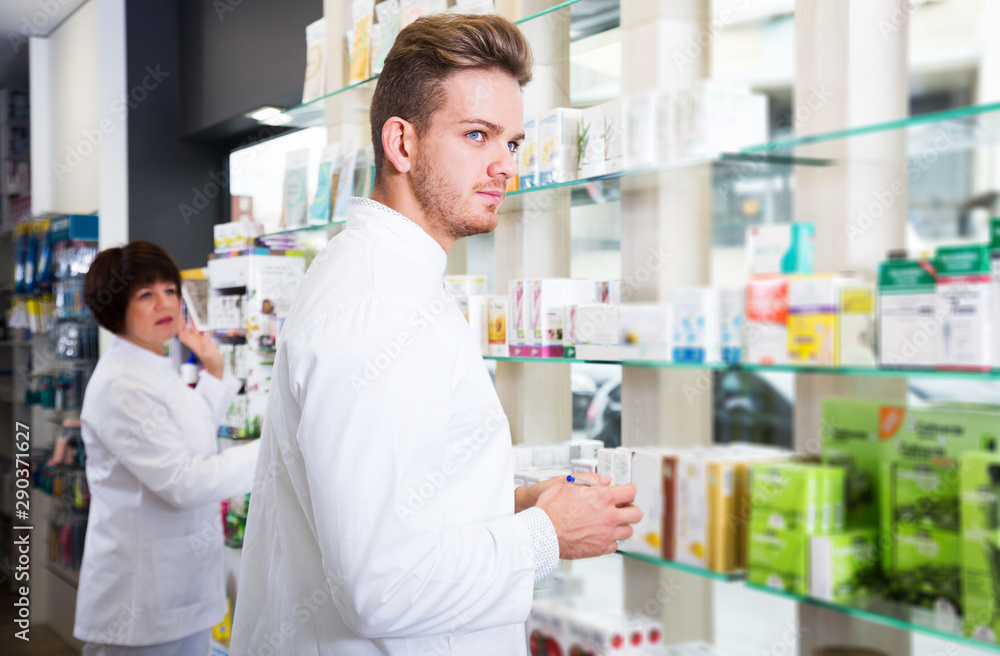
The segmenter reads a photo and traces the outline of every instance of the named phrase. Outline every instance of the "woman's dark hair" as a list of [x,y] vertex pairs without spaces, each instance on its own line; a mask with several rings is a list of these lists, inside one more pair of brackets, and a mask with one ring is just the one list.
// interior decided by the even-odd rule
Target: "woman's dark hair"
[[175,283],[180,294],[181,279],[178,267],[172,257],[162,247],[147,241],[134,241],[123,247],[112,248],[101,251],[92,263],[85,277],[84,286],[85,301],[101,326],[118,335],[125,331],[126,310],[136,290],[156,282]]

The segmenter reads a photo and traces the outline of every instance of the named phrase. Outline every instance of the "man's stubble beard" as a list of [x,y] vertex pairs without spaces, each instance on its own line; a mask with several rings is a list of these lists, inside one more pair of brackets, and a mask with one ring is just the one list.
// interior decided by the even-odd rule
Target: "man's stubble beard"
[[481,216],[473,216],[467,207],[463,206],[461,194],[449,186],[445,178],[426,164],[425,159],[417,156],[411,175],[411,182],[414,195],[429,224],[436,231],[440,230],[451,238],[456,239],[492,232],[496,228],[497,222],[496,214],[485,210]]

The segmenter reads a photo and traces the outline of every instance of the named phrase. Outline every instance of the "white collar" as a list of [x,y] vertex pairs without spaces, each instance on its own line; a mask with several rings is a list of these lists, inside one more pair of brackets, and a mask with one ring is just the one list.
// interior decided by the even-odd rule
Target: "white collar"
[[173,365],[171,360],[164,355],[160,356],[117,335],[113,339],[109,349],[109,353],[119,352],[122,356],[131,360],[136,360],[150,367],[173,372]]
[[399,240],[402,250],[415,260],[431,268],[439,277],[443,277],[447,262],[447,254],[438,242],[433,239],[423,228],[400,213],[370,198],[351,197],[347,219],[347,229],[363,228],[375,225],[385,229]]

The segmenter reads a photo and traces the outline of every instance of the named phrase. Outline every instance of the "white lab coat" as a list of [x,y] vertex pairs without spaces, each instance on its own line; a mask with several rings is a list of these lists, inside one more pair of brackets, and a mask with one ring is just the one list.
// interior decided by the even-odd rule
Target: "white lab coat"
[[117,337],[100,359],[86,390],[81,416],[83,438],[87,455],[86,473],[91,493],[91,504],[78,592],[74,636],[86,642],[132,646],[166,643],[202,631],[223,620],[226,610],[222,559],[223,541],[219,501],[250,491],[259,443],[218,452],[216,431],[240,382],[228,375],[221,381],[203,372],[196,389],[187,387],[167,359]]
[[[285,324],[277,353],[246,533],[230,654],[237,656],[278,654],[355,656],[372,655],[475,654],[479,656],[517,656],[526,652],[523,622],[529,613],[536,570],[534,534],[520,514],[513,515],[512,454],[509,427],[470,329],[442,282],[447,254],[420,227],[369,199],[352,199],[346,230],[332,240],[311,265]],[[545,517],[552,541],[556,535]]]

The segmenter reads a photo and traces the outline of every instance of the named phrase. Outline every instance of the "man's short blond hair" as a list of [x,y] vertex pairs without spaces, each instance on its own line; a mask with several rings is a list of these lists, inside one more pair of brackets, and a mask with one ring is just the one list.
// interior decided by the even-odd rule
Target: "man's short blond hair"
[[419,135],[429,127],[433,113],[441,108],[444,99],[440,86],[451,74],[465,70],[498,70],[510,74],[522,88],[531,81],[533,61],[529,44],[517,26],[499,15],[468,15],[441,14],[419,19],[402,30],[386,58],[382,71],[378,79],[370,109],[370,119],[377,182],[380,178],[385,160],[381,134],[384,125],[391,117],[398,117],[412,124]]

